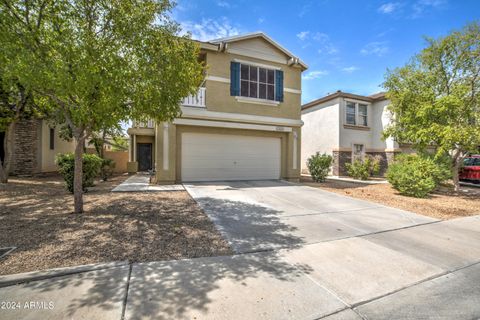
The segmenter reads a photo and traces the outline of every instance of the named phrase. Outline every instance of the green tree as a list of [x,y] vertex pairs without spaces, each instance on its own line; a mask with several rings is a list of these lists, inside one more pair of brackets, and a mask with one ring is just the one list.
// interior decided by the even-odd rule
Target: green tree
[[19,120],[33,116],[34,108],[34,103],[32,95],[16,78],[5,78],[3,73],[0,69],[0,131],[2,139],[0,141],[4,150],[3,159],[0,159],[0,183],[7,183],[10,171],[10,167],[13,159],[13,151],[15,142],[14,137],[15,128]]
[[105,128],[101,129],[97,132],[93,132],[91,138],[89,142],[94,146],[95,150],[100,158],[104,159],[104,151],[105,144],[109,141],[114,141],[118,137],[123,137],[123,132],[119,123],[117,126],[113,126],[109,128]]
[[115,126],[121,121],[152,118],[158,122],[171,120],[180,114],[179,101],[184,97],[195,92],[202,79],[203,67],[198,61],[199,46],[186,36],[179,36],[179,26],[167,16],[173,5],[169,0],[73,0],[39,1],[0,0],[0,40],[1,54],[7,56],[6,72],[16,77],[37,96],[47,97],[52,106],[48,113],[58,124],[67,124],[75,141],[74,210],[77,214],[83,212],[82,173],[82,157],[85,142],[93,132]]
[[406,66],[387,72],[386,79],[383,85],[387,92],[387,97],[391,100],[390,109],[392,113],[392,124],[384,131],[384,136],[393,136],[400,142],[411,142],[417,150],[424,151],[429,147],[434,147],[436,158],[447,156],[450,158],[452,174],[455,190],[459,190],[459,177],[458,172],[464,157],[470,152],[475,152],[480,144],[480,108],[479,103],[480,81],[480,27],[478,23],[468,24],[463,30],[453,32],[445,37],[437,39],[427,38],[428,46],[417,55]]
[[113,137],[112,141],[110,142],[112,146],[112,150],[115,151],[127,151],[129,146],[128,137],[122,136],[115,136],[117,137]]

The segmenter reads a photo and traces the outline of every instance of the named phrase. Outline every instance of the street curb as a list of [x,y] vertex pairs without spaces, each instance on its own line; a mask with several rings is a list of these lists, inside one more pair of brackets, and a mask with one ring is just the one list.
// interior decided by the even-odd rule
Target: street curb
[[70,267],[49,269],[47,270],[29,272],[2,276],[0,276],[0,288],[28,282],[41,280],[59,277],[69,275],[105,269],[108,269],[127,265],[130,263],[127,261],[117,261],[119,262],[102,263],[90,264]]

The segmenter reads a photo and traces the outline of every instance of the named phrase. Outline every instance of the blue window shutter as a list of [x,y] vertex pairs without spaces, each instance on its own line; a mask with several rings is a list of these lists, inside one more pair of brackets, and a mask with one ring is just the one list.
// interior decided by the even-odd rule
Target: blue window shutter
[[231,62],[231,68],[230,91],[230,95],[233,96],[240,96],[240,63],[236,62]]
[[283,71],[279,70],[276,70],[275,73],[275,87],[276,85],[275,92],[276,92],[275,99],[276,101],[283,102],[284,97],[283,93],[284,89],[283,82]]

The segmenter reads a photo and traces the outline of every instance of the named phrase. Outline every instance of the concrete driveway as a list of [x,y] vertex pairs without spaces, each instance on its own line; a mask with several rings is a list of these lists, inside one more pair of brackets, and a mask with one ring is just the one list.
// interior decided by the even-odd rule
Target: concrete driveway
[[[480,319],[480,215],[447,221],[438,221],[411,213],[345,197],[308,187],[277,181],[190,184],[185,186],[221,230],[238,254],[231,256],[209,257],[173,261],[97,266],[91,271],[64,271],[47,279],[44,273],[37,274],[37,280],[20,280],[23,276],[0,277],[0,301],[20,301],[21,309],[0,309],[0,319],[253,319],[317,319],[340,320],[385,319]],[[52,302],[53,308],[25,308],[23,302]]]
[[435,219],[365,201],[347,197],[313,188],[281,181],[239,181],[237,182],[222,182],[200,183],[185,185],[186,189],[215,223],[237,253],[244,253],[294,247],[321,242],[347,238],[436,222]]

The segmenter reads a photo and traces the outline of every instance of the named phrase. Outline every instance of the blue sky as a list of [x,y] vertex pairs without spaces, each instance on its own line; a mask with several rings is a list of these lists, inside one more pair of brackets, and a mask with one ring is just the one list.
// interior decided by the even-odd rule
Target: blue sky
[[414,54],[419,52],[426,44],[422,36],[439,37],[470,22],[480,20],[480,0],[434,0],[388,1],[332,0],[300,1],[230,0],[177,0],[177,6],[172,13],[173,18],[196,39],[204,40],[256,31],[263,31],[309,65],[309,69],[304,72],[302,82],[302,102],[304,103],[338,90],[360,94],[371,94],[379,91],[386,69],[404,65]]

